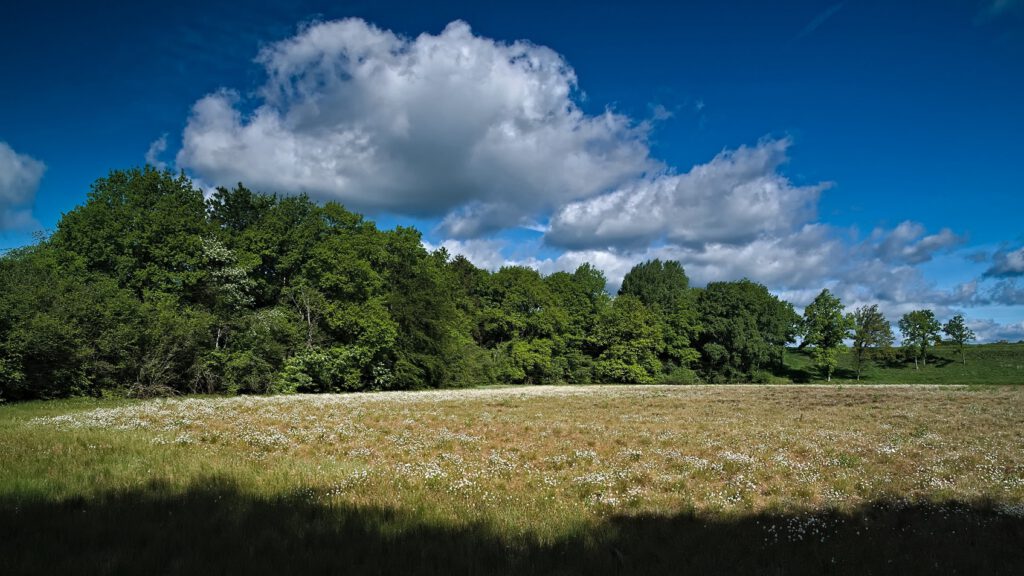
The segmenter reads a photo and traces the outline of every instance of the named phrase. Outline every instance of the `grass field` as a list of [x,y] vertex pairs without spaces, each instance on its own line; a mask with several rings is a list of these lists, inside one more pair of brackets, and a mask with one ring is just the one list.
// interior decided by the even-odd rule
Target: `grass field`
[[[1024,343],[968,345],[965,351],[966,364],[962,364],[959,350],[955,344],[946,343],[930,349],[928,364],[915,369],[912,361],[904,364],[878,366],[867,362],[862,372],[860,383],[908,384],[974,384],[983,385],[1006,384],[1024,384]],[[786,370],[779,380],[802,383],[823,381],[822,375],[814,369],[810,351],[787,350],[785,358]],[[856,382],[856,374],[853,356],[848,350],[839,354],[839,366],[832,382]]]
[[791,386],[594,386],[510,388],[409,393],[33,403],[0,407],[0,574],[255,573],[617,574],[622,573],[843,573],[1024,573],[1024,387]]

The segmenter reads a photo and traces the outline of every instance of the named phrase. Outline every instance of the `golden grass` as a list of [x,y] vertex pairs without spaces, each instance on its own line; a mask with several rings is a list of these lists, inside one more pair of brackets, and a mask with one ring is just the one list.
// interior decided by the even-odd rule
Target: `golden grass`
[[796,514],[826,510],[843,512],[874,501],[917,503],[986,500],[1019,517],[1024,506],[1024,389],[1010,387],[978,390],[955,387],[697,386],[589,386],[519,388],[343,395],[170,399],[35,417],[12,406],[0,410],[4,434],[0,488],[6,495],[55,499],[131,490],[155,481],[183,488],[205,476],[225,476],[256,495],[299,495],[319,505],[403,510],[431,523],[449,526],[488,525],[498,533],[545,542],[587,530],[609,516],[693,514],[704,517],[734,517],[765,513]]

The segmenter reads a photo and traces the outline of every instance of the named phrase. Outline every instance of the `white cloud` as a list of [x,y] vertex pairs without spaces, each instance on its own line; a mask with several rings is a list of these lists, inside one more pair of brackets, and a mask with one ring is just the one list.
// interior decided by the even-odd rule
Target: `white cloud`
[[1024,276],[1024,247],[1014,250],[999,250],[993,255],[992,262],[992,266],[985,272],[985,276],[998,277],[1003,277]]
[[904,221],[891,231],[876,227],[868,241],[868,245],[878,257],[887,262],[897,264],[918,264],[930,261],[936,253],[950,250],[964,243],[967,239],[958,235],[948,228],[944,228],[936,234],[926,235],[926,229],[922,224],[910,221]]
[[1015,342],[1024,341],[1024,322],[1002,324],[990,319],[973,320],[967,319],[967,325],[975,332],[978,342],[993,342],[1004,341]]
[[1014,279],[998,281],[990,290],[987,295],[987,299],[988,303],[1015,306],[1024,306],[1024,286],[1021,285]]
[[146,153],[145,158],[146,163],[160,170],[165,170],[167,166],[166,162],[160,160],[159,156],[167,150],[167,134],[163,134],[151,143]]
[[32,206],[41,180],[46,168],[44,163],[24,154],[19,154],[6,143],[0,140],[0,230],[23,230],[37,224],[32,216]]
[[616,246],[644,246],[662,240],[675,244],[695,246],[708,244],[735,245],[752,243],[767,237],[777,237],[794,231],[814,219],[819,195],[829,185],[795,186],[777,170],[786,160],[786,151],[791,144],[789,139],[761,141],[758,145],[720,153],[708,163],[696,166],[683,175],[664,175],[639,181],[608,194],[571,203],[563,207],[551,218],[550,229],[545,239],[549,244],[577,249]]
[[[474,35],[466,23],[452,22],[440,33],[407,38],[354,19],[308,25],[292,37],[265,47],[257,58],[268,78],[251,101],[226,88],[194,103],[175,161],[206,187],[239,183],[267,192],[307,193],[319,200],[340,200],[353,209],[439,219],[439,245],[490,270],[512,264],[530,265],[548,274],[590,262],[605,272],[613,292],[633,264],[653,258],[680,260],[695,285],[746,277],[762,283],[800,307],[828,286],[850,307],[878,303],[891,320],[914,308],[931,308],[942,317],[957,307],[1020,303],[1021,290],[1011,277],[1024,271],[1024,250],[996,252],[989,276],[1000,276],[1005,282],[978,280],[940,291],[918,266],[962,245],[966,238],[945,227],[937,232],[911,220],[862,236],[819,222],[816,209],[828,182],[796,183],[782,173],[792,140],[772,139],[726,151],[682,173],[651,158],[646,136],[651,126],[671,115],[668,108],[654,106],[651,120],[638,122],[612,111],[588,116],[577,104],[576,73],[556,51],[524,41],[505,43]],[[541,231],[544,244],[566,250],[557,256],[536,257],[539,241],[517,246],[487,234],[511,226]],[[146,159],[156,165],[167,144],[164,137],[152,143]]]
[[444,247],[451,256],[462,255],[478,267],[490,270],[496,270],[503,266],[514,262],[505,257],[502,251],[506,247],[506,243],[500,240],[488,239],[476,239],[462,240],[448,239],[436,245],[426,241],[422,242],[429,252]]
[[474,35],[466,23],[452,22],[438,35],[423,34],[411,40],[355,19],[312,24],[292,38],[265,47],[257,59],[269,74],[254,112],[244,115],[239,94],[225,90],[206,96],[193,106],[176,163],[215,185],[244,181],[255,189],[288,193],[306,192],[318,199],[337,199],[357,209],[423,216],[447,215],[441,227],[451,236],[470,237],[501,228],[530,223],[537,213],[549,212],[564,203],[610,190],[660,167],[649,156],[645,125],[610,111],[593,117],[582,112],[574,100],[576,73],[555,51],[523,41],[505,43]]

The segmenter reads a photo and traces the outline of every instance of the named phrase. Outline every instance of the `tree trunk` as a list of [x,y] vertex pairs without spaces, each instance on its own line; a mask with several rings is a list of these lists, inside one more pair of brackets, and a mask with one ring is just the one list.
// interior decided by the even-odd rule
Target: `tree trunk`
[[960,347],[960,350],[962,358],[962,365],[966,366],[965,357],[964,348],[962,344]]

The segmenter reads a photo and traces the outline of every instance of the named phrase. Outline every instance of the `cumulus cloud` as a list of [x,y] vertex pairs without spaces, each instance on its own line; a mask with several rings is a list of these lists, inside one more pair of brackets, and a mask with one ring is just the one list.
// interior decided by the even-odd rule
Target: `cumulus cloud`
[[664,175],[639,181],[604,195],[570,203],[553,215],[545,240],[550,244],[575,249],[615,246],[641,246],[663,240],[674,244],[694,246],[708,243],[726,245],[747,244],[764,237],[777,236],[796,230],[814,218],[820,193],[828,187],[827,183],[797,187],[777,171],[786,160],[786,152],[792,142],[788,139],[763,140],[755,146],[722,152],[708,163],[699,165],[682,175]]
[[975,332],[978,342],[993,342],[1004,341],[1015,342],[1024,341],[1024,322],[1002,324],[990,319],[983,319],[979,320],[967,320],[967,325]]
[[505,265],[516,263],[503,255],[503,250],[507,245],[504,241],[495,239],[472,239],[464,240],[448,239],[436,244],[425,241],[423,243],[427,251],[433,251],[443,247],[451,256],[462,255],[478,267],[490,270],[496,270]]
[[992,258],[992,264],[984,275],[988,277],[1009,277],[1024,276],[1024,247],[1014,250],[1000,250],[995,253]]
[[[612,292],[635,263],[652,258],[680,260],[695,285],[746,277],[763,283],[801,308],[827,286],[850,307],[877,302],[890,319],[915,308],[933,308],[940,317],[958,307],[1021,303],[1017,277],[1024,273],[1024,249],[971,256],[992,262],[987,276],[944,291],[923,275],[920,265],[960,247],[967,239],[948,228],[933,230],[911,220],[863,236],[819,222],[816,209],[829,182],[796,183],[783,173],[792,140],[770,139],[728,150],[683,172],[651,158],[647,132],[672,111],[654,106],[650,120],[636,121],[610,110],[597,115],[584,113],[577,102],[577,75],[554,50],[525,41],[502,42],[475,35],[466,23],[455,21],[439,33],[404,37],[356,19],[309,24],[292,37],[265,47],[255,59],[266,71],[266,81],[252,97],[224,88],[194,103],[174,161],[205,187],[243,182],[258,191],[309,194],[317,200],[338,200],[359,211],[438,219],[435,244],[491,270],[517,263],[549,273],[591,263],[606,272]],[[488,234],[513,226],[541,231],[541,240],[518,246]],[[164,136],[151,144],[146,160],[159,167],[168,142]],[[562,250],[552,257],[537,256],[541,244]],[[838,3],[824,12],[815,27],[841,8]]]
[[876,228],[871,235],[868,245],[882,261],[897,264],[919,264],[930,261],[937,253],[948,251],[961,245],[966,241],[965,237],[956,234],[948,228],[944,228],[935,234],[927,235],[923,224],[905,220],[892,230]]
[[36,192],[46,168],[44,163],[27,155],[19,154],[5,142],[0,141],[0,231],[13,230],[23,230],[36,224],[31,214]]
[[989,290],[986,303],[1014,306],[1024,305],[1024,286],[1020,285],[1015,278],[1011,280],[1002,280],[998,282]]
[[505,43],[475,35],[465,22],[452,22],[439,34],[405,38],[356,19],[311,24],[293,37],[263,48],[257,59],[268,75],[254,110],[246,114],[239,94],[226,89],[196,101],[183,134],[183,145],[176,158],[177,165],[216,185],[243,181],[257,189],[289,193],[306,192],[317,199],[337,199],[357,209],[431,217],[446,215],[441,228],[451,237],[473,237],[500,228],[530,224],[534,215],[617,187],[661,166],[649,157],[646,126],[609,110],[599,115],[584,114],[574,99],[577,79],[573,70],[556,51],[524,41]]

